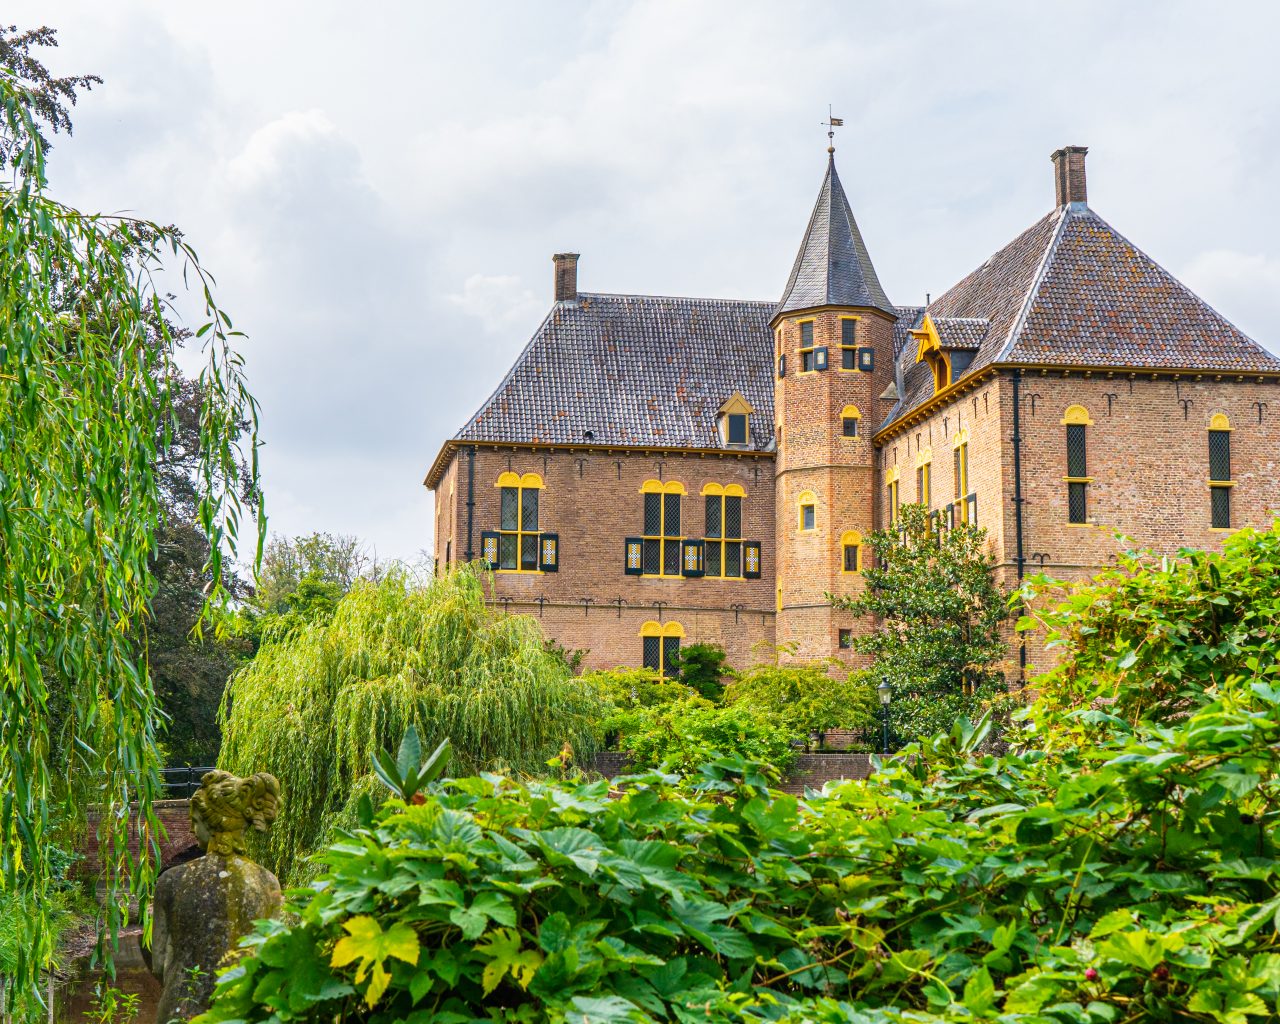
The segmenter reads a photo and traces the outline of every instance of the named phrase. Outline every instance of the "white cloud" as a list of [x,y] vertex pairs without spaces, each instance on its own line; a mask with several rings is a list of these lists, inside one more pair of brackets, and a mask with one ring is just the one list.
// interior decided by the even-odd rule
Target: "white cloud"
[[1274,352],[1280,353],[1280,256],[1270,257],[1262,253],[1243,253],[1226,249],[1212,249],[1199,254],[1186,266],[1181,276],[1183,281],[1247,334]]
[[478,319],[487,332],[497,334],[517,329],[529,330],[530,324],[536,324],[545,311],[546,302],[525,286],[519,276],[496,276],[473,274],[464,281],[460,292],[451,293],[446,296],[447,301],[467,314]]

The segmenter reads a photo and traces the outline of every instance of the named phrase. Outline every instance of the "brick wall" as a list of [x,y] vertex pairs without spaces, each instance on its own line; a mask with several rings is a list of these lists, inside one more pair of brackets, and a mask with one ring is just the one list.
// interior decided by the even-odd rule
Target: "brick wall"
[[[156,816],[165,831],[160,844],[161,869],[198,852],[199,848],[191,828],[189,800],[159,800],[153,804]],[[91,808],[87,815],[87,833],[81,852],[85,858],[79,864],[80,873],[95,875],[100,871],[98,830],[101,820],[100,812]],[[130,808],[129,849],[136,854],[140,851],[141,832],[135,806]]]
[[[646,621],[678,622],[685,631],[684,643],[715,642],[725,647],[734,666],[745,666],[757,658],[752,648],[774,642],[774,492],[773,457],[735,452],[667,455],[625,450],[593,451],[480,448],[476,451],[474,544],[479,557],[480,533],[499,526],[500,490],[495,484],[502,472],[537,473],[544,481],[539,508],[539,529],[560,535],[560,567],[557,573],[495,573],[495,602],[513,612],[534,615],[550,637],[568,648],[586,650],[585,668],[603,668],[642,663],[641,627]],[[648,480],[682,483],[681,535],[700,538],[705,533],[705,484],[739,484],[744,490],[742,539],[762,542],[761,579],[659,578],[629,576],[624,573],[624,540],[644,534],[642,484]],[[466,451],[457,454],[437,490],[438,553],[450,539],[455,561],[461,560],[466,541]]]
[[[824,595],[848,596],[860,592],[862,576],[843,572],[841,538],[846,531],[856,531],[864,537],[875,529],[876,456],[870,435],[887,410],[879,398],[892,378],[892,321],[875,311],[830,308],[786,317],[775,328],[776,355],[786,355],[786,375],[775,380],[775,413],[779,443],[777,502],[778,546],[778,644],[795,644],[797,659],[853,656],[838,646],[839,628],[866,628],[846,614],[833,610]],[[842,369],[841,346],[843,320],[855,321],[854,348],[871,348],[875,353],[875,369],[871,373]],[[813,323],[813,344],[829,351],[829,370],[805,372],[800,354],[801,324]],[[844,437],[840,412],[850,404],[861,412],[858,437]],[[815,530],[801,531],[800,499],[807,491],[814,496]]]
[[[871,755],[858,753],[848,754],[800,754],[790,772],[778,785],[778,790],[801,796],[806,789],[819,789],[827,782],[845,779],[868,779],[872,772]],[[593,769],[603,775],[611,778],[629,772],[628,756],[623,752],[610,751],[597,754],[592,765]]]

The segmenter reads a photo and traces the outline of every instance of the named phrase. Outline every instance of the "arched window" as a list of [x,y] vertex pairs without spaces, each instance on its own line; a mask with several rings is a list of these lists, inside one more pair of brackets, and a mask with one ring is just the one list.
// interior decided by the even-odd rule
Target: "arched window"
[[653,669],[665,676],[674,669],[685,633],[683,628],[678,622],[669,622],[662,624],[655,621],[646,621],[639,632],[642,639],[642,667]]
[[916,461],[916,501],[928,508],[931,500],[931,470],[932,452],[930,447],[918,451]]
[[1079,525],[1088,524],[1088,488],[1091,478],[1088,474],[1087,439],[1087,429],[1093,423],[1086,408],[1080,405],[1073,405],[1067,408],[1061,421],[1066,430],[1067,486],[1068,523]]
[[1231,529],[1231,490],[1234,485],[1231,468],[1231,448],[1230,443],[1231,429],[1229,418],[1223,413],[1216,413],[1211,418],[1208,432],[1211,529]]
[[806,490],[800,494],[797,500],[798,504],[798,529],[802,532],[816,531],[816,497],[812,491]]
[[897,465],[888,470],[886,477],[886,504],[888,524],[892,525],[897,521],[899,508],[899,493],[900,471]]
[[641,567],[643,576],[681,577],[681,499],[686,490],[681,483],[647,480],[641,487],[643,498],[643,532],[641,548]]
[[862,568],[862,551],[863,539],[861,533],[857,531],[846,531],[841,538],[842,560],[842,571],[847,574],[860,572]]
[[842,434],[846,437],[859,437],[859,430],[861,414],[856,405],[845,405],[841,411]]
[[723,486],[711,482],[702,488],[705,506],[704,574],[713,577],[741,578],[743,574],[743,531],[745,490],[738,484]]
[[482,533],[482,558],[491,568],[506,572],[525,572],[556,571],[558,567],[558,536],[540,532],[539,523],[541,498],[544,482],[537,473],[518,474],[504,471],[494,484],[500,490],[498,530]]

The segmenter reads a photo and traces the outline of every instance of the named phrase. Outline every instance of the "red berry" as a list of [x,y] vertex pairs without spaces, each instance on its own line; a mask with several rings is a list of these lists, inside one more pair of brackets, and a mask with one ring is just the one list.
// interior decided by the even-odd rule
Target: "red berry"
[[1085,977],[1088,981],[1095,981],[1098,977],[1098,971],[1092,967],[1088,967],[1084,973]]

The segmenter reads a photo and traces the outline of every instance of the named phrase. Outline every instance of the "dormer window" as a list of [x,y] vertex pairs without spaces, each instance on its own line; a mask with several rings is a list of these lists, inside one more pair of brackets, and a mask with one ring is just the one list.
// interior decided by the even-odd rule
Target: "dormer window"
[[926,315],[920,328],[911,332],[918,342],[916,363],[927,362],[933,374],[935,394],[952,384],[952,367],[949,353],[942,348],[941,341],[936,328],[930,317]]
[[749,417],[754,412],[753,408],[740,393],[736,392],[717,411],[717,425],[721,444],[727,447],[749,447],[750,443]]

